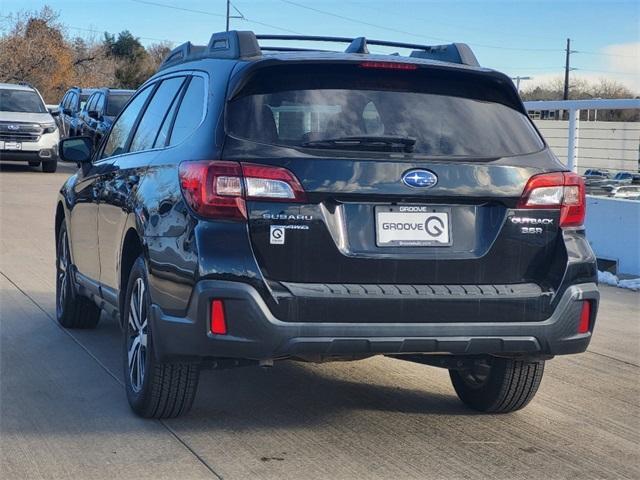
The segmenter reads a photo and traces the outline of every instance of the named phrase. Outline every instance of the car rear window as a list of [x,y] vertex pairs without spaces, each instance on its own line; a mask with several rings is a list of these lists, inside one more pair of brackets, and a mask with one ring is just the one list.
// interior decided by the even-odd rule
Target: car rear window
[[2,89],[0,92],[0,111],[11,112],[42,113],[46,113],[47,110],[38,94],[33,91],[23,90]]
[[[231,136],[262,143],[305,148],[328,139],[379,137],[412,139],[416,141],[411,149],[412,153],[430,156],[471,157],[493,157],[519,155],[538,151],[545,146],[527,116],[512,105],[499,92],[500,88],[480,81],[472,84],[458,78],[448,81],[440,75],[429,78],[428,71],[418,75],[414,72],[367,72],[354,69],[350,74],[287,75],[278,82],[278,75],[271,75],[263,81],[255,77],[227,107],[227,130]],[[375,141],[358,145],[358,150],[376,149]]]
[[90,94],[86,93],[82,93],[80,96],[80,109],[83,109],[86,103],[90,96]]
[[120,113],[127,102],[131,96],[131,94],[110,94],[108,100],[106,114],[108,116],[116,116]]

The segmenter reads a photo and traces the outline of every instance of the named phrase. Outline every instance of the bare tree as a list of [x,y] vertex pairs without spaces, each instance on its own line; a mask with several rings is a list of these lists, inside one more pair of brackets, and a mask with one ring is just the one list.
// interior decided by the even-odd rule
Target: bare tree
[[58,99],[60,95],[73,80],[73,52],[65,40],[61,25],[58,21],[58,15],[50,8],[45,6],[39,12],[21,13],[9,18],[13,25],[8,33],[0,37],[0,79],[7,82],[29,82],[38,88],[47,101],[53,101]]
[[154,70],[158,68],[167,56],[171,51],[171,44],[167,42],[163,42],[159,43],[155,43],[148,46],[146,50],[149,55],[149,59]]
[[[633,98],[636,96],[633,92],[624,85],[614,80],[603,78],[594,82],[590,82],[584,79],[573,79],[570,85],[570,99],[600,99]],[[563,79],[559,77],[549,81],[544,84],[524,90],[521,95],[524,101],[539,100],[561,100],[563,96]],[[640,113],[636,110],[598,110],[598,119],[606,121],[640,121]]]
[[116,61],[108,56],[107,49],[103,43],[93,39],[86,40],[79,38],[72,39],[72,47],[74,54],[74,64],[75,84],[82,87],[114,86],[116,83],[115,79]]

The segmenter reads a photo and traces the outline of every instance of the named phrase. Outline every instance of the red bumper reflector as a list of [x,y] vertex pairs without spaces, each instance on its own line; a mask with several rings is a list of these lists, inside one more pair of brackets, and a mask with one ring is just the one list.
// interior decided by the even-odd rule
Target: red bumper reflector
[[211,306],[211,316],[210,329],[213,334],[224,335],[227,333],[226,321],[225,316],[223,301],[221,300],[213,300]]
[[591,305],[590,301],[584,301],[581,312],[580,319],[578,327],[578,333],[588,333],[590,329]]

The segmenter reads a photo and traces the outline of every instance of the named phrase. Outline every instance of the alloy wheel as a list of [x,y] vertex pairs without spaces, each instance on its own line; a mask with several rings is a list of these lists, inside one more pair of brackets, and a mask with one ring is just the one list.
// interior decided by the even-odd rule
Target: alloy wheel
[[128,316],[128,341],[127,345],[128,357],[128,369],[130,386],[135,393],[139,393],[142,389],[144,380],[147,352],[148,330],[148,323],[146,301],[146,291],[145,284],[142,278],[137,278],[132,289],[130,300]]
[[58,315],[61,315],[64,310],[66,300],[69,293],[71,276],[70,271],[70,262],[66,230],[62,230],[60,238],[60,243],[58,249],[58,254],[56,284],[58,294],[57,297],[57,305]]

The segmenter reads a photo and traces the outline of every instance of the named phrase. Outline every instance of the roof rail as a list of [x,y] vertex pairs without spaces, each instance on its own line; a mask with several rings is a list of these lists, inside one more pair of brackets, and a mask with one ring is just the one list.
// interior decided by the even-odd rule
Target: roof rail
[[[461,43],[455,43],[444,45],[427,45],[380,40],[368,39],[364,37],[351,38],[347,37],[315,36],[295,35],[255,35],[258,40],[310,41],[325,42],[350,43],[345,51],[345,53],[361,53],[365,54],[369,53],[367,45],[385,46],[390,47],[414,49],[410,56],[417,58],[424,58],[479,67],[479,63],[472,50],[467,44]],[[263,47],[263,50],[269,49],[288,50],[292,50],[284,47],[283,48]]]
[[324,51],[324,50],[293,47],[265,46],[260,47],[258,40],[302,41],[321,42],[348,43],[345,53],[369,54],[368,45],[413,49],[410,57],[424,58],[479,67],[479,63],[469,46],[463,43],[456,43],[435,46],[367,39],[363,37],[343,37],[295,35],[256,35],[250,31],[227,31],[213,34],[207,46],[198,46],[187,42],[173,49],[160,66],[159,70],[190,60],[205,58],[235,59],[256,57],[261,55],[263,51]]
[[464,43],[452,43],[452,44],[433,46],[428,50],[415,50],[410,55],[411,57],[424,58],[462,64],[471,66],[480,67],[479,63],[475,55],[469,46]]
[[254,33],[250,31],[229,31],[225,32],[213,33],[207,46],[200,46],[194,45],[190,42],[186,42],[171,51],[160,66],[159,70],[181,63],[185,61],[200,58],[216,58],[235,59],[252,57],[262,55]]

